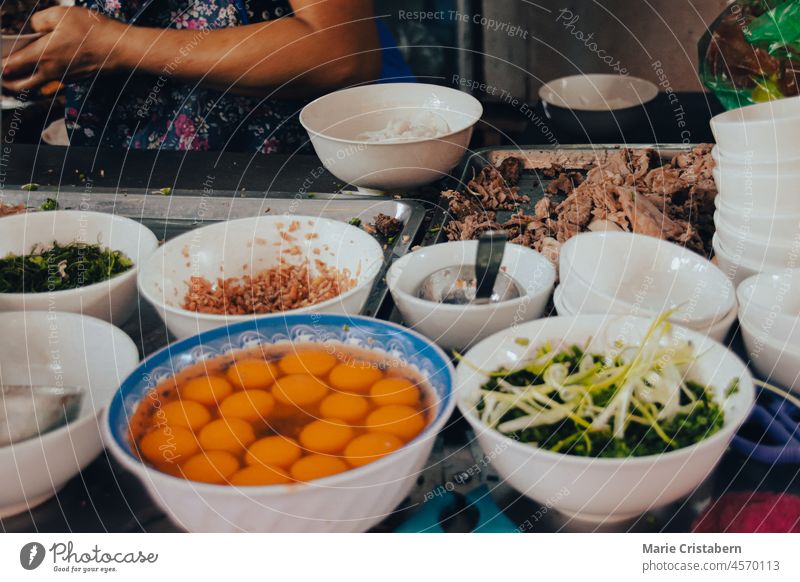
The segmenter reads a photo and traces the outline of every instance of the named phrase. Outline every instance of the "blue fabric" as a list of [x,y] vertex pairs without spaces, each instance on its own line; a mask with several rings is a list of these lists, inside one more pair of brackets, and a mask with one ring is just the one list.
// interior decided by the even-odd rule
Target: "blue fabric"
[[377,26],[379,37],[379,41],[381,48],[382,62],[379,83],[394,82],[408,82],[413,83],[418,81],[406,63],[391,32],[388,28],[381,20],[377,20]]

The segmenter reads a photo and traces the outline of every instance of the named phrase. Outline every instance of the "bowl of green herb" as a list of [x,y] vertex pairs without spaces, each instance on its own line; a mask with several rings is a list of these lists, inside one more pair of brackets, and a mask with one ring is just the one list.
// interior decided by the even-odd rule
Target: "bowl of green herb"
[[726,347],[700,333],[670,324],[667,312],[654,320],[629,316],[589,315],[549,318],[526,323],[487,338],[464,355],[457,369],[458,405],[499,474],[517,490],[536,501],[576,519],[606,524],[629,519],[673,502],[690,493],[707,478],[720,459],[734,433],[746,419],[755,399],[752,378],[744,363]]
[[0,235],[0,311],[22,311],[43,310],[81,313],[120,324],[133,313],[137,305],[136,278],[139,264],[158,248],[158,240],[150,230],[134,220],[110,214],[84,211],[53,211],[40,213],[27,213],[4,218]]

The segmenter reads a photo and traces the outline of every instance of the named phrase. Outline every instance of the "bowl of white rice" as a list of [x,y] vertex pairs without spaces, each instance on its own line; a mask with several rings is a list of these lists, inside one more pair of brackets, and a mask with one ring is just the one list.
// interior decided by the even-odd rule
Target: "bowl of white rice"
[[342,181],[366,192],[397,192],[425,185],[446,176],[459,162],[468,148],[473,129],[483,112],[480,102],[469,94],[454,89],[428,84],[406,83],[387,83],[349,88],[323,96],[305,106],[300,115],[300,120],[325,168]]

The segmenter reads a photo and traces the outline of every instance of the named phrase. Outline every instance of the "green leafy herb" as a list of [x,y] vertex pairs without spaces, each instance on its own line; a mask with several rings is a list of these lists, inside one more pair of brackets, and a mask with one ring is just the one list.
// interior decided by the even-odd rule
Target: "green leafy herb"
[[39,189],[39,185],[36,183],[28,183],[21,186],[21,189],[27,191],[35,191]]
[[530,339],[526,338],[519,337],[514,340],[517,345],[524,346],[528,346],[530,343]]
[[52,198],[47,198],[38,208],[43,211],[47,211],[58,210],[59,206],[58,202]]
[[361,219],[357,217],[352,217],[348,222],[348,224],[358,227],[359,227],[363,224]]
[[36,247],[29,254],[22,256],[11,254],[0,260],[0,293],[17,293],[26,292],[33,293],[57,291],[79,288],[106,280],[131,269],[134,263],[122,251],[113,251],[96,244],[75,242],[65,245],[55,243],[48,249]]
[[164,187],[154,191],[154,193],[159,194],[166,196],[171,196],[172,192],[172,188],[170,187]]
[[656,319],[639,345],[618,345],[604,353],[590,354],[577,344],[556,352],[549,344],[529,348],[530,355],[514,369],[503,369],[487,373],[488,380],[482,385],[477,410],[482,421],[494,429],[519,441],[555,452],[590,457],[623,457],[653,455],[689,446],[707,438],[721,429],[725,414],[714,398],[713,389],[685,378],[697,356],[691,343],[663,345],[662,340],[669,329],[668,312]]

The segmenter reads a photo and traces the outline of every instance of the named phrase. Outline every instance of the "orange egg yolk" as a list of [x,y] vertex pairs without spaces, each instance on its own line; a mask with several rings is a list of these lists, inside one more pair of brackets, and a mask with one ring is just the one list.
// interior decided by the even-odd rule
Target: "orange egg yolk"
[[396,436],[404,441],[408,441],[412,439],[423,430],[425,423],[423,416],[419,411],[409,406],[399,405],[389,405],[377,409],[370,414],[367,418],[366,425],[371,432],[381,432],[390,434]]
[[355,362],[340,364],[333,368],[330,373],[328,379],[331,386],[339,390],[360,393],[367,393],[372,385],[383,377],[382,371],[372,364],[368,362]]
[[237,418],[226,418],[213,421],[205,426],[199,433],[199,442],[204,450],[222,450],[237,454],[254,442],[255,438],[254,430],[248,422]]
[[375,383],[369,391],[375,405],[382,406],[394,404],[412,406],[417,404],[420,399],[420,393],[417,387],[408,380],[404,378],[386,378]]
[[249,465],[256,465],[273,466],[287,468],[300,458],[302,454],[302,450],[296,441],[290,438],[281,436],[273,436],[260,439],[251,445],[245,456],[245,462]]
[[278,380],[272,390],[272,394],[279,403],[295,406],[301,408],[312,406],[324,398],[328,392],[328,387],[322,382],[313,376],[305,374],[286,375]]
[[326,454],[333,454],[342,451],[349,442],[354,437],[354,432],[352,428],[344,422],[336,420],[316,420],[306,425],[300,433],[299,440],[301,445],[309,451]]
[[346,463],[337,457],[312,454],[304,457],[298,460],[291,468],[291,474],[294,479],[300,481],[310,481],[346,471],[348,467]]
[[245,359],[234,363],[226,372],[226,377],[229,382],[238,387],[244,389],[256,389],[263,390],[269,388],[281,374],[278,367],[273,363],[257,359]]
[[199,445],[195,436],[189,429],[177,426],[173,427],[168,425],[156,428],[144,436],[139,443],[139,450],[146,459],[156,464],[177,463],[184,461],[199,450]]
[[369,410],[369,403],[367,399],[361,396],[354,394],[341,392],[331,394],[324,399],[320,404],[320,413],[323,418],[330,419],[340,419],[354,425],[365,418]]
[[259,465],[257,466],[248,466],[234,473],[230,479],[231,484],[239,486],[261,486],[291,483],[292,479],[286,471],[279,468]]
[[345,449],[344,454],[349,464],[355,467],[363,466],[380,458],[400,448],[404,444],[398,437],[387,433],[371,432],[362,435],[356,438],[349,443]]
[[238,418],[250,422],[263,421],[273,411],[275,404],[275,400],[269,392],[262,390],[252,389],[237,392],[227,397],[220,405],[219,410],[221,415],[227,418]]
[[217,376],[203,376],[186,381],[179,389],[181,398],[195,401],[208,406],[214,406],[218,404],[233,392],[233,387],[225,378]]
[[337,359],[332,355],[320,350],[310,350],[288,354],[281,359],[279,364],[282,371],[286,374],[308,374],[321,377],[326,375],[337,363]]
[[239,461],[230,453],[223,451],[207,451],[196,455],[187,460],[181,467],[181,471],[185,477],[190,480],[208,483],[219,484],[227,482],[228,478],[239,468]]
[[165,404],[161,409],[164,420],[169,426],[187,428],[193,431],[197,431],[211,420],[211,414],[206,406],[195,401],[189,400],[177,400]]

